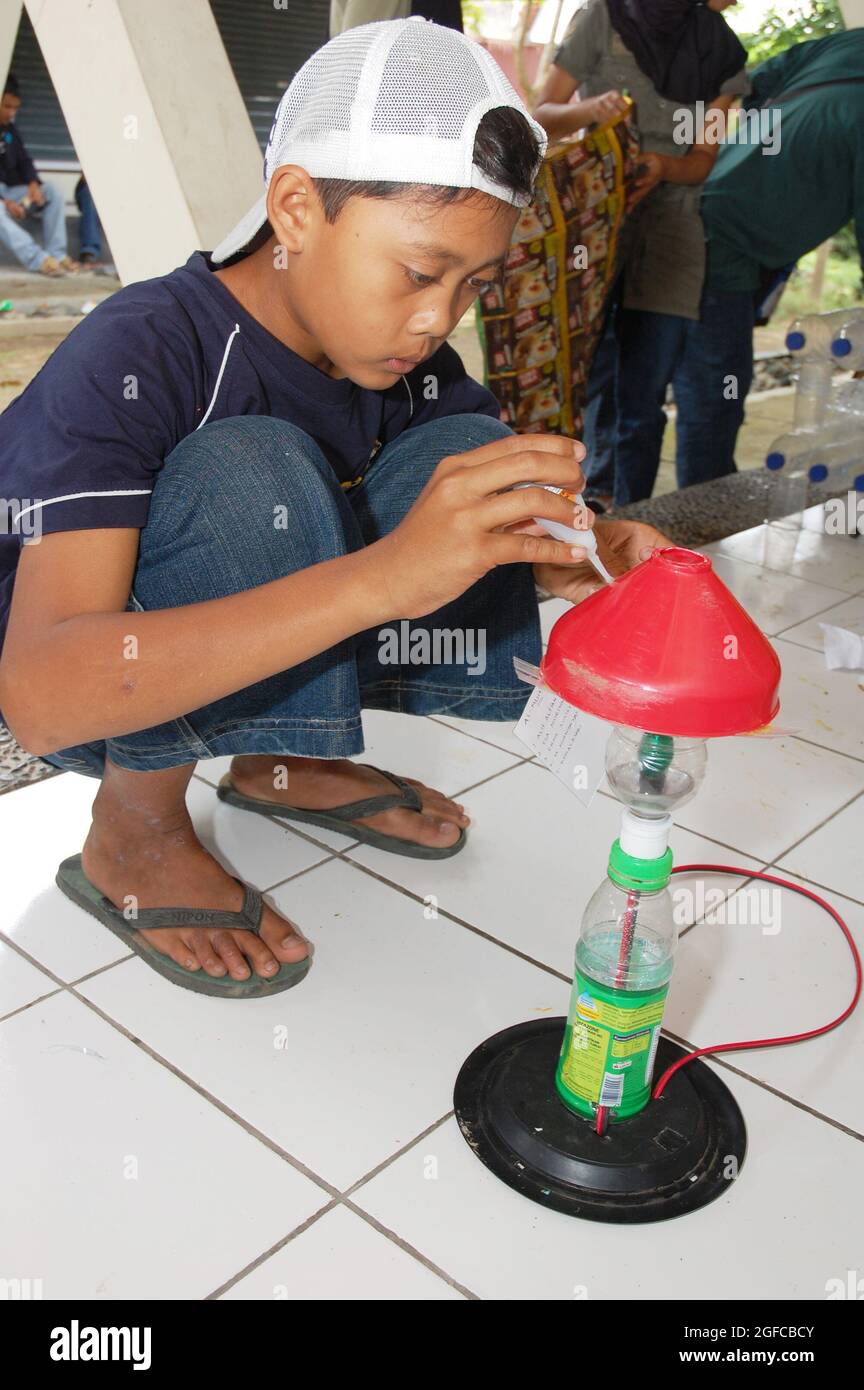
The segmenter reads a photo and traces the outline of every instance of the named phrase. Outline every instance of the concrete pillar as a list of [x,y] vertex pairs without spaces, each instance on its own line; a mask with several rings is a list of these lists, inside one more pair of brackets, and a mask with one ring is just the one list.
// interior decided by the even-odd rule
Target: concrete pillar
[[841,11],[846,28],[850,29],[864,26],[864,0],[837,0]]
[[184,262],[194,249],[211,249],[263,191],[262,156],[207,0],[60,0],[26,0],[27,9],[76,150],[99,211],[123,283],[163,274]]
[[4,81],[9,72],[23,5],[23,0],[0,0],[0,81]]

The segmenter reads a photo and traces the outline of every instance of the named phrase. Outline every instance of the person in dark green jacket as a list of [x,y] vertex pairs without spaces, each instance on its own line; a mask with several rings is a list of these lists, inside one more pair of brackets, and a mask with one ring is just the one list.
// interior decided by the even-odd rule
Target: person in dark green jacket
[[798,44],[755,68],[750,74],[752,92],[743,102],[748,139],[730,137],[722,147],[702,194],[701,211],[708,243],[703,303],[710,302],[713,312],[692,327],[691,337],[682,349],[700,364],[698,389],[677,396],[679,449],[712,459],[711,477],[735,471],[734,450],[753,371],[752,329],[755,303],[768,272],[781,270],[831,237],[854,218],[860,258],[864,266],[864,28]]

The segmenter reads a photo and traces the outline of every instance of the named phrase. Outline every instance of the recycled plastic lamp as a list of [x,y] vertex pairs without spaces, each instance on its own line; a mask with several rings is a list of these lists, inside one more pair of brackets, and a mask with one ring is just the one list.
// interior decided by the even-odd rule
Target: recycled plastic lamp
[[721,1195],[745,1158],[746,1133],[740,1109],[719,1076],[698,1059],[675,1071],[658,1099],[651,1099],[652,1072],[687,1054],[659,1034],[676,936],[667,887],[671,871],[670,810],[693,797],[704,775],[707,738],[755,732],[777,715],[780,664],[771,645],[714,571],[708,556],[669,546],[585,600],[557,620],[540,673],[547,688],[567,702],[614,725],[605,756],[610,789],[624,804],[621,832],[610,853],[608,876],[587,907],[576,952],[576,973],[568,1018],[525,1022],[483,1042],[464,1063],[456,1082],[454,1102],[459,1127],[479,1158],[507,1184],[545,1206],[593,1220],[634,1223],[665,1219],[699,1208]]

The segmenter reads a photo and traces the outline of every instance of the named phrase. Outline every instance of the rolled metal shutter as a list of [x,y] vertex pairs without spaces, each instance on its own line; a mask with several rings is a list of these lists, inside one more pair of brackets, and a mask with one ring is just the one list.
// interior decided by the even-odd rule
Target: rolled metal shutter
[[276,8],[273,0],[211,0],[211,7],[262,152],[265,148],[277,104],[294,75],[313,52],[329,40],[329,0],[288,0],[284,8]]
[[[289,81],[315,49],[327,42],[329,35],[329,0],[288,0],[284,8],[277,8],[272,0],[211,0],[211,9],[263,153],[276,106]],[[38,163],[75,162],[77,157],[58,101],[26,10],[23,10],[10,68],[21,84],[22,108],[18,123],[29,152]]]

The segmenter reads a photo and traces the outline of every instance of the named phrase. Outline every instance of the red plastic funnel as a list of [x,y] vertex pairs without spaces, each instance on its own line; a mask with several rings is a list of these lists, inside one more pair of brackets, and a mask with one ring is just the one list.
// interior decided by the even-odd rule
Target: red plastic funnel
[[579,708],[610,722],[662,734],[696,737],[722,736],[748,732],[770,723],[779,708],[780,663],[773,647],[714,571],[710,558],[692,550],[670,547],[654,551],[650,558],[578,604],[555,623],[541,669],[546,685],[558,695]]

